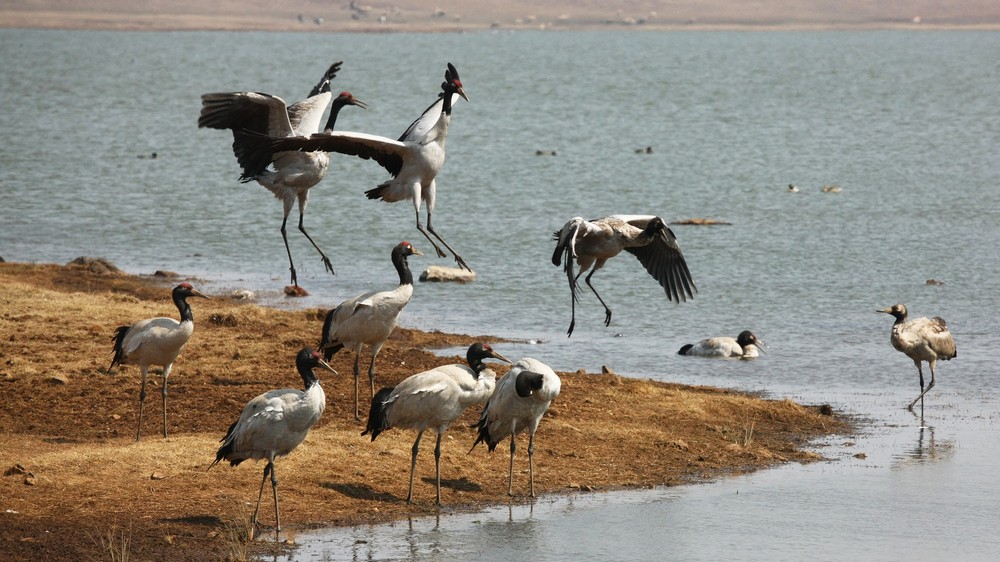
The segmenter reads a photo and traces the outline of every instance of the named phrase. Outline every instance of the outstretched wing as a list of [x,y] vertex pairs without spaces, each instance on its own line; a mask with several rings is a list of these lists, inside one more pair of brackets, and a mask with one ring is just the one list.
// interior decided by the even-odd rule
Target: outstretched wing
[[286,137],[295,135],[285,102],[279,97],[257,92],[232,92],[230,93],[210,93],[202,96],[202,109],[199,118],[199,127],[206,127],[218,129],[230,129],[233,133],[233,151],[243,171],[239,181],[248,181],[264,172],[274,159],[267,140],[271,137]]
[[281,139],[270,139],[269,150],[274,153],[286,151],[318,151],[333,152],[355,156],[376,161],[394,177],[398,175],[402,167],[404,159],[412,149],[402,142],[379,136],[362,133],[343,131],[335,131],[328,133],[320,133],[305,137],[292,137]]
[[332,93],[328,91],[311,96],[288,107],[288,117],[295,134],[302,135],[307,135],[319,132],[323,116],[333,98]]
[[199,127],[249,131],[273,137],[293,135],[293,130],[284,100],[279,97],[257,92],[230,92],[228,93],[210,93],[202,95],[202,107],[198,122]]
[[[644,246],[624,248],[625,250],[634,255],[664,290],[668,299],[679,303],[693,297],[697,290],[674,234],[669,228],[665,227],[657,234],[652,242]],[[643,229],[656,217],[650,216],[620,215],[619,218],[638,228]]]

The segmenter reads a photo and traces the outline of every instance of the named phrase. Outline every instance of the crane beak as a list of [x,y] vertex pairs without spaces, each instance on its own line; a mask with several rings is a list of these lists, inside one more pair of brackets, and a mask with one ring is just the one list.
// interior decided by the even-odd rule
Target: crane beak
[[318,365],[331,372],[335,375],[339,375],[339,373],[328,364],[328,363],[321,359],[318,360]]
[[766,349],[767,345],[762,340],[758,339],[754,342],[755,347],[757,347],[762,353],[766,352]]
[[457,92],[464,100],[468,102],[470,101],[468,97],[460,86],[457,91]]
[[411,246],[411,255],[423,256],[424,254],[418,250],[414,247]]
[[892,313],[892,309],[890,306],[889,308],[881,309],[874,311],[877,312],[890,314]]
[[507,358],[495,351],[491,350],[490,355],[491,357],[505,362],[509,364],[513,364],[513,362]]
[[192,288],[191,291],[191,296],[199,297],[210,300],[212,298],[202,293],[197,290]]
[[355,98],[351,100],[351,104],[366,110],[368,109],[368,107],[366,103],[362,101]]

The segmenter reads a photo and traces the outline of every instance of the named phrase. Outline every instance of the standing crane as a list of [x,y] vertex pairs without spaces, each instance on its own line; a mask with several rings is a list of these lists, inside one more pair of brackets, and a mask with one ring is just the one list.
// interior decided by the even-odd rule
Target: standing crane
[[486,443],[490,452],[494,451],[498,443],[506,437],[510,436],[510,456],[508,486],[508,495],[512,496],[513,467],[516,447],[515,438],[517,433],[527,430],[529,435],[528,453],[529,467],[530,497],[535,497],[533,466],[534,436],[543,415],[549,408],[552,401],[560,394],[561,381],[555,372],[547,365],[533,358],[525,357],[516,362],[512,368],[497,381],[495,391],[484,407],[477,423],[478,436],[472,448],[481,442]]
[[[294,203],[298,201],[299,213],[298,228],[320,254],[326,270],[334,274],[332,263],[304,228],[304,213],[308,202],[309,190],[324,178],[329,168],[329,155],[325,153],[270,152],[260,139],[270,137],[288,137],[318,133],[324,111],[332,105],[328,119],[322,130],[328,132],[333,131],[340,110],[348,104],[366,109],[367,105],[346,91],[334,97],[330,89],[330,82],[339,70],[342,61],[338,61],[331,66],[306,99],[286,107],[285,101],[276,96],[255,92],[210,93],[202,96],[202,108],[198,123],[200,127],[232,130],[234,138],[233,151],[244,170],[239,180],[244,183],[254,180],[274,194],[275,198],[283,201],[283,218],[280,230],[289,260],[292,285],[298,286],[297,277],[286,234],[286,223]],[[244,156],[247,152],[262,150],[251,167]]]
[[413,291],[413,278],[406,259],[412,255],[424,255],[404,240],[392,249],[391,260],[399,275],[399,284],[394,290],[363,293],[343,302],[329,312],[325,319],[319,348],[328,362],[336,352],[345,347],[353,347],[355,354],[353,371],[355,386],[355,419],[359,420],[359,365],[362,346],[366,344],[371,348],[371,359],[368,372],[372,398],[375,394],[374,367],[376,358],[395,327],[399,315],[411,298]]
[[[270,147],[248,150],[242,157],[241,164],[254,169],[272,152],[295,151],[313,151],[336,152],[374,160],[392,175],[391,179],[366,192],[367,198],[393,202],[411,199],[416,213],[416,227],[434,247],[439,257],[446,257],[445,253],[432,238],[431,234],[452,253],[460,267],[472,271],[465,261],[433,228],[432,219],[436,198],[436,177],[445,162],[445,145],[454,102],[460,97],[468,101],[455,67],[449,62],[438,99],[413,122],[397,140],[370,134],[340,131],[318,133],[308,136],[294,136],[270,140]],[[427,229],[422,228],[420,218],[420,208],[423,201],[427,203]]]
[[[571,289],[572,316],[567,335],[571,336],[575,326],[575,304],[579,300],[578,279],[584,272],[593,267],[585,280],[605,309],[605,327],[610,325],[612,312],[591,283],[592,276],[605,265],[606,261],[624,250],[634,255],[664,290],[668,299],[679,303],[693,297],[697,290],[675,237],[660,217],[649,215],[612,215],[589,221],[577,216],[567,222],[553,237],[557,242],[552,258],[553,265],[560,266],[562,262]],[[580,270],[574,274],[573,267],[574,260]]]
[[[936,316],[932,318],[923,317],[908,319],[908,312],[905,304],[896,304],[887,308],[876,311],[889,314],[895,318],[890,339],[892,346],[912,359],[918,369],[921,392],[907,407],[911,412],[918,399],[921,403],[921,411],[923,411],[923,397],[935,384],[935,366],[937,360],[949,360],[957,356],[956,345],[944,319]],[[921,364],[924,360],[929,364],[931,375],[930,383],[925,387]]]
[[714,337],[701,340],[693,344],[684,344],[677,353],[680,355],[706,357],[717,357],[750,359],[758,357],[760,352],[764,351],[765,343],[749,330],[744,330],[736,338],[728,337]]
[[279,541],[280,521],[277,489],[278,483],[274,468],[274,458],[287,455],[303,442],[309,431],[319,420],[325,408],[326,396],[313,370],[319,366],[337,375],[336,371],[323,360],[318,352],[306,347],[299,351],[296,357],[296,366],[304,384],[304,390],[290,388],[270,391],[259,395],[247,403],[238,420],[229,427],[215,458],[209,469],[224,460],[235,466],[248,459],[258,460],[267,459],[253,516],[250,535],[252,541],[258,525],[257,517],[265,483],[270,475],[274,500],[275,514],[275,539]]
[[163,438],[168,436],[166,416],[167,382],[173,365],[182,349],[191,337],[194,327],[193,313],[187,301],[189,297],[211,298],[194,289],[187,281],[176,286],[172,291],[172,299],[180,314],[180,321],[164,317],[154,317],[116,328],[114,336],[113,359],[107,371],[110,375],[114,366],[128,364],[138,364],[141,372],[141,384],[139,398],[139,412],[136,435],[136,441],[140,440],[144,401],[146,397],[146,381],[150,365],[160,365],[163,369],[162,375],[163,383],[161,388],[163,420]]
[[407,504],[412,503],[414,473],[419,444],[425,430],[432,429],[437,433],[435,449],[436,505],[441,506],[440,465],[441,439],[450,424],[470,406],[485,402],[493,393],[496,375],[483,361],[489,357],[510,363],[508,359],[493,350],[489,344],[475,343],[468,348],[466,356],[467,365],[455,364],[446,365],[412,375],[395,386],[381,389],[372,400],[367,426],[362,435],[370,434],[373,442],[381,432],[394,427],[417,430],[417,436],[411,448],[411,466]]

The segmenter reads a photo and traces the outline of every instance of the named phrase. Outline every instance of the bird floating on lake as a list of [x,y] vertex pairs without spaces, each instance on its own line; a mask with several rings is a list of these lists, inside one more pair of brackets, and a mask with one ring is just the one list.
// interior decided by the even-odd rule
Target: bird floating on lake
[[[298,286],[297,277],[286,234],[286,222],[294,203],[298,201],[299,215],[298,228],[320,254],[326,270],[333,273],[331,261],[305,230],[303,221],[310,190],[326,176],[329,166],[329,155],[323,152],[315,153],[270,151],[266,138],[271,137],[288,137],[318,133],[323,114],[332,101],[332,107],[323,131],[328,133],[333,130],[340,111],[344,106],[351,105],[366,109],[367,105],[346,91],[334,97],[330,89],[330,82],[339,70],[342,61],[338,61],[331,66],[305,99],[287,107],[283,99],[272,95],[254,92],[210,93],[202,96],[202,108],[198,123],[200,127],[233,130],[233,151],[243,169],[240,182],[256,181],[283,202],[283,218],[280,230],[289,260],[292,286]],[[255,153],[253,161],[247,157],[249,153]],[[273,170],[267,168],[273,164]]]
[[[431,234],[451,252],[460,267],[472,271],[465,261],[433,228],[432,219],[436,198],[436,177],[445,162],[445,144],[449,128],[453,104],[460,97],[468,101],[456,68],[449,62],[438,98],[397,140],[370,134],[340,131],[318,133],[308,136],[294,136],[272,140],[268,150],[254,152],[245,156],[248,161],[257,160],[268,153],[294,150],[336,152],[374,160],[389,172],[393,178],[366,192],[367,198],[393,202],[411,199],[416,215],[416,228],[430,241],[439,257],[447,256],[432,238]],[[427,226],[425,231],[420,220],[420,208],[423,201],[427,206]]]
[[291,389],[273,390],[259,395],[247,403],[238,420],[229,427],[216,456],[209,469],[224,460],[235,466],[248,459],[258,460],[267,459],[251,524],[250,539],[254,537],[258,523],[257,517],[265,483],[270,475],[275,507],[275,539],[279,540],[280,526],[277,487],[278,483],[274,468],[274,458],[287,455],[303,442],[309,431],[319,420],[326,406],[326,396],[312,369],[321,367],[337,375],[335,370],[322,360],[319,353],[307,347],[302,349],[296,356],[296,366],[305,386],[305,390]]
[[418,432],[411,449],[411,467],[407,503],[412,503],[414,473],[419,443],[424,432],[432,428],[437,434],[435,449],[436,505],[441,505],[440,488],[440,469],[441,437],[452,422],[456,419],[470,406],[488,401],[494,390],[497,374],[483,362],[488,357],[511,363],[508,359],[493,350],[489,344],[475,343],[468,348],[466,356],[467,365],[457,364],[446,365],[412,375],[395,386],[381,389],[372,400],[366,428],[362,435],[370,434],[373,442],[381,432],[394,427],[414,429]]
[[354,348],[355,358],[353,371],[355,384],[355,420],[359,419],[359,365],[362,346],[366,344],[370,346],[372,354],[368,372],[372,398],[375,394],[374,381],[375,377],[374,368],[376,358],[395,327],[399,315],[413,294],[413,278],[406,259],[412,255],[424,255],[404,240],[392,249],[391,260],[399,275],[399,284],[394,290],[363,293],[343,302],[327,314],[323,327],[320,347],[327,362],[340,348],[349,347]]
[[530,497],[535,497],[533,471],[534,436],[542,417],[549,408],[552,401],[560,394],[561,382],[555,372],[547,365],[533,358],[525,357],[516,362],[512,368],[497,381],[495,390],[483,409],[478,422],[474,425],[478,430],[478,436],[472,448],[481,442],[486,443],[490,452],[494,451],[498,443],[506,437],[510,436],[510,457],[508,483],[508,495],[513,495],[512,487],[514,456],[516,448],[515,439],[517,433],[527,430],[529,435],[528,451],[529,467]]
[[681,355],[705,357],[717,357],[750,359],[758,357],[760,352],[764,351],[765,343],[749,330],[744,330],[736,338],[728,337],[716,337],[704,339],[694,344],[687,344],[681,347],[677,354]]
[[190,297],[211,298],[194,289],[189,283],[183,282],[172,289],[172,299],[180,314],[180,321],[164,317],[156,317],[142,320],[131,325],[121,326],[115,330],[112,362],[107,371],[109,375],[116,365],[131,364],[139,365],[141,372],[140,404],[136,435],[136,441],[140,438],[144,402],[146,395],[146,381],[150,364],[163,366],[162,378],[163,382],[161,389],[163,417],[163,438],[168,436],[166,417],[167,382],[173,365],[179,354],[192,335],[194,327],[193,313],[186,299]]
[[[679,303],[693,297],[697,290],[675,237],[660,217],[649,215],[612,215],[589,221],[576,216],[553,234],[557,243],[551,262],[558,267],[563,261],[571,292],[572,314],[571,321],[567,334],[571,336],[575,326],[575,305],[579,298],[577,281],[582,274],[592,267],[594,268],[584,279],[605,309],[605,327],[610,325],[612,312],[591,283],[592,276],[604,266],[605,262],[624,250],[634,255],[664,290],[668,299]],[[573,261],[579,265],[579,272],[573,273]]]
[[[908,312],[905,304],[896,304],[890,307],[875,311],[892,315],[895,319],[891,332],[890,340],[893,347],[913,360],[918,369],[921,392],[907,407],[911,412],[918,399],[921,403],[921,410],[923,410],[923,397],[935,384],[935,368],[937,360],[949,360],[957,356],[956,345],[944,319],[937,317],[929,318],[923,317],[908,319]],[[921,364],[924,360],[930,365],[931,379],[925,389]]]

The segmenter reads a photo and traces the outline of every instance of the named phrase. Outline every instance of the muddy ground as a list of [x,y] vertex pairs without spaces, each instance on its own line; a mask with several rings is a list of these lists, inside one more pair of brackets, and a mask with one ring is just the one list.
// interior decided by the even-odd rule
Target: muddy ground
[[[324,310],[280,311],[214,294],[212,300],[192,299],[196,331],[175,365],[168,385],[168,439],[162,437],[158,370],[152,380],[141,442],[134,441],[138,409],[138,367],[127,366],[107,375],[114,327],[152,316],[178,316],[168,294],[179,278],[138,277],[107,271],[95,265],[71,266],[0,263],[0,492],[0,550],[5,560],[109,560],[113,551],[127,551],[132,560],[200,560],[241,559],[273,550],[273,534],[263,531],[263,539],[249,545],[244,538],[264,465],[249,461],[235,468],[221,464],[208,471],[221,437],[249,399],[267,390],[302,385],[292,363],[299,348],[318,343]],[[788,400],[766,400],[725,389],[694,387],[582,371],[562,374],[562,392],[543,421],[536,438],[536,487],[539,494],[599,493],[614,489],[682,485],[693,480],[718,478],[788,462],[813,462],[822,456],[804,448],[812,437],[851,431],[847,423],[824,406],[804,406]],[[293,544],[296,531],[315,527],[380,522],[439,512],[434,503],[432,438],[425,439],[418,462],[414,506],[405,503],[412,431],[393,429],[371,443],[353,417],[352,353],[340,352],[331,363],[340,376],[318,371],[328,398],[328,408],[303,445],[277,463],[284,538]],[[445,435],[442,458],[443,514],[506,503],[507,443],[491,454],[481,445],[470,453],[479,408],[471,408]],[[378,386],[391,385],[418,371],[463,359],[438,357],[428,350],[490,339],[398,328],[378,359]],[[515,501],[527,501],[526,443],[523,436],[515,466]],[[269,503],[262,508],[262,521],[274,522]]]

